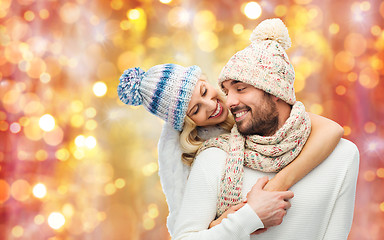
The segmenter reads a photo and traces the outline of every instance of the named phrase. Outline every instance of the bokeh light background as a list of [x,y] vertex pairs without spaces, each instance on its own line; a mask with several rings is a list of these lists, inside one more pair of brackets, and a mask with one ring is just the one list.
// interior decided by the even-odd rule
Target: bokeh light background
[[311,0],[279,1],[275,0],[251,2],[235,0],[188,1],[176,0],[144,0],[128,1],[74,0],[68,1],[0,0],[0,7],[0,215],[0,239],[170,239],[165,224],[168,211],[157,173],[157,143],[163,123],[140,107],[125,106],[118,101],[116,89],[120,75],[125,68],[140,66],[146,70],[153,65],[170,62],[187,66],[198,64],[214,84],[221,69],[233,54],[247,46],[250,33],[261,20],[273,17],[281,17],[288,27],[293,44],[288,53],[296,71],[296,90],[298,99],[305,103],[307,110],[333,119],[344,127],[346,139],[353,141],[359,148],[361,156],[354,221],[349,239],[384,239],[384,128],[384,3],[380,1],[331,1]]

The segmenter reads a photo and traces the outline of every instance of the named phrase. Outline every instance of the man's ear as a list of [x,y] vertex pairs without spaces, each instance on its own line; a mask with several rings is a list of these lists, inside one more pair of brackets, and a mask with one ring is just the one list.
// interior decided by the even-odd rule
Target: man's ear
[[273,95],[272,96],[272,100],[277,103],[277,102],[281,100],[281,99]]

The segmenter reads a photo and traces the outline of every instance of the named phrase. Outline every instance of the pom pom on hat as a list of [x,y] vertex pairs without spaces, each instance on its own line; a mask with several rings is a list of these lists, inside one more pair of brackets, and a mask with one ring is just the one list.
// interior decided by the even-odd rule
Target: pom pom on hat
[[289,36],[288,30],[284,24],[280,19],[276,18],[273,19],[268,19],[263,21],[256,27],[251,35],[250,39],[252,42],[257,41],[269,40],[273,40],[279,43],[285,51],[291,47],[291,40]]
[[121,101],[126,104],[131,105],[137,106],[142,104],[143,103],[143,99],[141,95],[139,87],[145,73],[141,68],[137,67],[135,68],[131,68],[124,71],[120,78],[120,83],[118,86],[118,95]]

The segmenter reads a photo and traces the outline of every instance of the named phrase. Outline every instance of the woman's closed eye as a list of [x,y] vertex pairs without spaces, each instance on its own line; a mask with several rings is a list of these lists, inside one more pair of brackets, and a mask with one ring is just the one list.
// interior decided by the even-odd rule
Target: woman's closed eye
[[239,87],[238,86],[237,91],[240,92],[246,89],[246,87]]
[[204,85],[201,95],[202,96],[204,97],[207,93],[207,89]]

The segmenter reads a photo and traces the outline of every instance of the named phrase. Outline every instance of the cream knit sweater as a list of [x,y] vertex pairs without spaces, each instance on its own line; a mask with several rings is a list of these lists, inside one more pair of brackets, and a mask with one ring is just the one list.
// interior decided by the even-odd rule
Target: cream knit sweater
[[[218,225],[208,230],[209,223],[214,219],[216,212],[216,203],[222,174],[227,154],[218,148],[211,148],[202,152],[195,161],[186,185],[183,199],[176,222],[174,240],[185,239],[213,240],[218,239],[222,240],[233,239],[298,239],[302,240],[331,239],[339,240],[347,239],[351,226],[353,217],[356,185],[359,161],[359,154],[355,145],[348,140],[342,139],[334,151],[327,159],[291,188],[295,195],[291,202],[292,206],[288,211],[281,225],[270,228],[264,233],[257,235],[249,235],[254,231],[264,226],[250,206],[246,205],[235,213],[230,215]],[[243,195],[247,193],[260,177],[266,176],[273,177],[275,173],[265,173],[245,168],[244,176]]]

